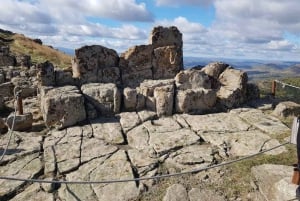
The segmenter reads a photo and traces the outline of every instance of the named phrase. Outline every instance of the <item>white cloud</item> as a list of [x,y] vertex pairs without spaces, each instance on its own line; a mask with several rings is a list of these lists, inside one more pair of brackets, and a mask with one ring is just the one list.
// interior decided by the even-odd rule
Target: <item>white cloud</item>
[[286,40],[274,41],[273,40],[271,41],[267,44],[267,48],[273,50],[280,50],[287,51],[291,50],[295,48],[295,45],[290,42]]
[[202,41],[203,43],[203,38],[205,35],[207,31],[207,30],[203,25],[199,23],[193,22],[188,21],[187,19],[181,16],[180,16],[172,20],[160,20],[155,23],[158,27],[158,25],[170,27],[168,26],[176,26],[183,34],[183,40],[184,44],[186,43],[190,43],[195,44],[195,41],[199,42],[198,43]]
[[216,21],[217,27],[225,29],[228,28],[239,34],[239,39],[242,39],[265,42],[282,38],[283,32],[286,31],[299,35],[300,33],[300,22],[299,24],[300,12],[299,1],[297,0],[282,1],[278,0],[242,0],[244,1],[236,0],[216,0],[215,4],[216,12]]
[[151,13],[146,9],[146,5],[145,3],[141,3],[137,4],[134,0],[97,0],[99,1],[93,0],[86,0],[83,5],[87,16],[89,14],[94,16],[103,17],[120,20],[121,21],[153,21],[153,17]]
[[202,6],[206,6],[212,4],[214,0],[156,0],[156,5],[159,6],[174,6],[187,5]]

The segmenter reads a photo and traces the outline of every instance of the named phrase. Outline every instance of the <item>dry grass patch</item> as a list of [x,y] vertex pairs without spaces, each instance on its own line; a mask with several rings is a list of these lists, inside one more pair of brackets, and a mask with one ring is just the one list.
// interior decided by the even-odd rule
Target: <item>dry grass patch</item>
[[66,69],[71,69],[71,56],[61,52],[48,46],[42,45],[38,43],[37,43],[31,39],[27,38],[23,35],[19,34],[14,34],[12,37],[13,41],[10,46],[11,51],[15,54],[23,54],[30,55],[33,63],[41,63],[46,61],[47,60],[51,62],[56,66],[59,68]]

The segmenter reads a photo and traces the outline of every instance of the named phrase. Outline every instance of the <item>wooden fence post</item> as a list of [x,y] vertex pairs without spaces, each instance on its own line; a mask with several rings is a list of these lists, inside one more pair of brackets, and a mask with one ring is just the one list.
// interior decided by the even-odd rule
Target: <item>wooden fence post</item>
[[17,105],[18,115],[23,115],[23,108],[22,97],[18,96],[17,99]]
[[274,79],[272,82],[272,89],[271,93],[274,98],[276,94],[276,82]]

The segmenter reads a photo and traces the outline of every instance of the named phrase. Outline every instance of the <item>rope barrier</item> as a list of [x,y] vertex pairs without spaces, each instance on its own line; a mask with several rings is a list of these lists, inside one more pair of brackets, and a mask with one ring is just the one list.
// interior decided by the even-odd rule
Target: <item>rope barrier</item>
[[[17,111],[17,104],[15,101],[14,105],[15,109],[14,107],[14,114],[13,119],[12,126],[9,130],[10,134],[9,135],[8,141],[2,154],[0,159],[0,163],[3,160],[5,155],[7,151],[12,137],[15,124],[16,115]],[[20,93],[20,91],[16,92],[17,87],[15,87],[14,90],[14,94],[16,98],[16,101],[18,101]],[[6,119],[6,123],[7,125],[7,121]]]
[[166,178],[175,176],[179,176],[187,174],[197,173],[203,171],[215,168],[224,166],[242,161],[259,155],[273,150],[286,145],[290,143],[288,142],[273,147],[272,148],[261,151],[252,155],[247,156],[237,159],[218,164],[202,168],[189,171],[170,174],[160,175],[155,176],[151,177],[146,177],[127,179],[112,180],[94,181],[72,181],[52,180],[31,179],[29,179],[6,176],[0,176],[0,179],[5,180],[9,180],[27,182],[40,183],[61,184],[105,184],[116,183],[133,182],[145,180],[150,180]]
[[281,84],[284,86],[288,86],[293,88],[298,89],[300,90],[300,87],[299,87],[285,83],[281,81],[277,80],[274,81]]

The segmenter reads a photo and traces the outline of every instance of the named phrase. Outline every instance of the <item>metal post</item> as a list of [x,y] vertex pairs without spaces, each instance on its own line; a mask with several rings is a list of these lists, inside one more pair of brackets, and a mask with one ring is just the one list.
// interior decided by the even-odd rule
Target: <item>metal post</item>
[[18,94],[17,99],[17,105],[18,115],[23,115],[23,110],[22,97],[21,98]]
[[276,93],[276,82],[274,79],[272,82],[272,91],[271,92],[273,97],[275,97]]

